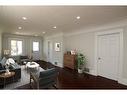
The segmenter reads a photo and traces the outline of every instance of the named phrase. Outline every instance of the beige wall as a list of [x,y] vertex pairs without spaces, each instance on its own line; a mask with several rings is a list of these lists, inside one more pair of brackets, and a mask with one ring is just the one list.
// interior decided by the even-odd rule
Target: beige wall
[[69,36],[64,37],[65,47],[65,49],[66,51],[75,50],[78,52],[82,53],[87,56],[88,62],[87,67],[90,67],[88,68],[93,69],[94,63],[94,33],[93,32],[91,33],[83,33],[75,35]]

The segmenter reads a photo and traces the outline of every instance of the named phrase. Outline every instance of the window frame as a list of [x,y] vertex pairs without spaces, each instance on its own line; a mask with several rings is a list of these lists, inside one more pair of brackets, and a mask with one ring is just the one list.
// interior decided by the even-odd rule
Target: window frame
[[22,41],[22,53],[21,54],[13,55],[12,55],[10,51],[10,55],[13,56],[23,55],[24,51],[24,40],[23,39],[15,38],[10,38],[8,39],[9,45],[9,47],[8,47],[10,50],[11,52],[11,41],[14,40],[18,41]]
[[[32,51],[35,52],[39,52],[40,50],[40,42],[38,41],[32,41]],[[34,42],[38,42],[38,50],[35,51],[33,47],[34,47]]]

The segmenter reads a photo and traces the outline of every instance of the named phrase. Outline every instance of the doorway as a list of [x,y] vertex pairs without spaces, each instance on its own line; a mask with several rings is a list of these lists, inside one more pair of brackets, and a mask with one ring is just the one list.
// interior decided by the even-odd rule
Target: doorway
[[40,60],[41,58],[41,45],[40,40],[34,40],[30,41],[33,43],[31,43],[32,47],[32,59],[35,60]]
[[48,41],[48,49],[47,53],[48,57],[48,62],[52,62],[52,45],[51,41]]
[[97,38],[96,37],[97,43],[96,42],[97,49],[97,53],[96,58],[97,62],[96,60],[97,64],[96,64],[97,66],[97,75],[108,78],[108,79],[117,80],[118,80],[122,71],[121,68],[122,70],[121,66],[122,68],[122,41],[121,32],[115,31],[109,31],[101,33],[96,36]]

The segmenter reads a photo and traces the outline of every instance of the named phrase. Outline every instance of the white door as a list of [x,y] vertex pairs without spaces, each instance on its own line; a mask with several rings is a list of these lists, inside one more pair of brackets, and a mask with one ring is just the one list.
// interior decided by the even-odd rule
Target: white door
[[47,50],[48,58],[48,62],[52,62],[52,45],[51,41],[48,41],[48,52]]
[[41,53],[40,46],[40,42],[38,41],[32,41],[32,56],[34,60],[40,60]]
[[116,80],[118,79],[118,68],[120,53],[119,54],[120,50],[120,35],[121,34],[118,33],[114,34],[102,35],[98,36],[98,75],[111,79]]

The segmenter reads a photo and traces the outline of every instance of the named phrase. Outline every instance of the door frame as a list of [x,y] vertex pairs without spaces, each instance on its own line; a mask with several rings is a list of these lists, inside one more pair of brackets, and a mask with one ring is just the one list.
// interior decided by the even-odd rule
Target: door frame
[[[47,42],[47,46],[48,50],[47,48],[47,53],[48,59],[47,57],[47,62],[52,62],[52,52],[53,50],[52,41],[48,40]],[[51,54],[48,53],[49,51],[50,53]],[[51,48],[50,46],[51,44]],[[50,43],[50,44],[49,45],[49,43]],[[51,49],[51,50],[50,51],[50,49]]]
[[117,81],[120,81],[122,78],[122,74],[123,70],[122,72],[123,68],[123,29],[109,29],[111,30],[106,30],[102,32],[99,32],[95,33],[95,63],[94,61],[95,65],[94,63],[95,70],[94,75],[98,76],[98,36],[103,35],[112,34],[116,33],[114,34],[118,33],[120,37],[120,48],[119,46],[120,50],[120,51],[119,55],[120,53],[119,57],[120,55],[119,59],[120,63],[118,65],[118,77]]
[[30,56],[34,57],[33,56],[33,52],[34,54],[33,47],[33,42],[39,42],[39,60],[41,60],[42,54],[41,55],[42,49],[41,50],[42,46],[40,45],[42,45],[41,40],[42,39],[34,38],[30,40]]
[[[25,43],[24,39],[15,37],[14,38],[10,37],[9,39],[8,37],[8,43],[7,50],[8,48],[11,52],[11,40],[22,41],[22,54],[21,55],[25,55],[25,45],[24,41]],[[12,57],[11,53],[10,54]],[[19,55],[15,55],[18,56],[19,56]]]

